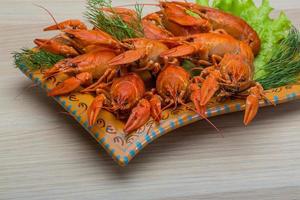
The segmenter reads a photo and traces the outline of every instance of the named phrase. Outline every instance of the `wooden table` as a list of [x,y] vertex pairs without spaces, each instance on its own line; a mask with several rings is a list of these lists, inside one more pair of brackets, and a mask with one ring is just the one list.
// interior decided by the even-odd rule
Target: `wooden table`
[[[0,7],[0,134],[0,200],[13,199],[111,199],[115,200],[154,199],[270,199],[290,200],[300,198],[300,102],[262,109],[252,125],[246,128],[242,124],[243,113],[237,113],[211,119],[221,129],[225,138],[220,137],[206,122],[198,122],[191,126],[180,129],[160,139],[149,146],[126,168],[119,167],[72,118],[62,113],[62,109],[39,88],[31,87],[31,83],[12,63],[11,53],[21,47],[31,47],[33,38],[49,36],[41,31],[41,28],[53,22],[46,13],[32,4],[37,3],[49,8],[59,21],[68,18],[80,18],[84,9],[84,0],[73,0],[37,1],[1,0]],[[297,26],[300,22],[300,2],[296,0],[270,0],[277,9],[286,9],[288,15]]]

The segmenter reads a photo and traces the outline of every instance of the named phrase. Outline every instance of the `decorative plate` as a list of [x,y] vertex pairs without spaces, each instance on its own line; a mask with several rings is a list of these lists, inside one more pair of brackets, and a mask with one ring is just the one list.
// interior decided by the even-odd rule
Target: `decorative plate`
[[[98,143],[102,145],[105,149],[119,165],[126,166],[140,151],[154,140],[167,133],[178,128],[195,122],[202,119],[198,115],[184,108],[179,108],[174,111],[168,110],[163,113],[163,118],[162,123],[158,124],[151,120],[144,126],[134,133],[130,134],[126,136],[123,132],[123,122],[119,121],[110,112],[103,111],[97,121],[97,124],[93,127],[88,126],[86,111],[94,97],[90,95],[77,93],[74,93],[68,96],[58,97],[54,98],[57,102],[79,122],[93,137]],[[276,104],[288,102],[300,98],[300,81],[299,83],[266,91],[266,96]],[[221,104],[219,103],[211,103],[207,112],[207,116],[211,117],[228,113],[245,110],[245,101],[241,100],[229,100]],[[19,65],[19,69],[36,84],[48,91],[65,79],[65,75],[58,76],[46,81],[42,79],[43,70],[38,70],[33,72],[29,70],[27,66]],[[262,100],[260,103],[261,107],[272,105],[268,102]]]

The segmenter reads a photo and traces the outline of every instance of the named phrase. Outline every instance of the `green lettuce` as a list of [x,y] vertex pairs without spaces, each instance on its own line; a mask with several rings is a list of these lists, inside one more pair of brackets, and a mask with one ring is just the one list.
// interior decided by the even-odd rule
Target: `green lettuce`
[[255,69],[256,67],[255,79],[259,78],[265,74],[264,70],[264,66],[269,62],[273,54],[273,50],[278,49],[281,41],[286,38],[292,26],[291,22],[282,11],[276,19],[270,18],[270,13],[274,10],[270,5],[269,0],[262,0],[261,4],[258,8],[252,0],[211,0],[213,1],[205,0],[196,0],[197,3],[201,5],[214,7],[242,18],[254,28],[257,32],[261,38],[262,44],[261,50],[255,61]]

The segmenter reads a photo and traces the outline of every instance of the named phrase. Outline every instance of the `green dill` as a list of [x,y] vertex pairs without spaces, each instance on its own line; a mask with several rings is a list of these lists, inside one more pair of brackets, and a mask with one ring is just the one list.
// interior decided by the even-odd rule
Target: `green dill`
[[135,4],[135,10],[137,14],[137,21],[133,21],[132,23],[134,24],[130,25],[134,27],[135,26],[137,27],[136,31],[137,29],[137,36],[142,37],[144,36],[143,26],[142,24],[143,12],[144,6],[141,4]]
[[35,70],[43,68],[49,68],[51,67],[59,61],[65,58],[64,57],[59,55],[58,55],[42,50],[25,49],[21,49],[21,51],[13,53],[14,62],[17,67],[25,66],[31,70]]
[[135,10],[137,14],[137,20],[133,20],[131,24],[127,24],[119,15],[115,13],[109,15],[100,8],[109,8],[113,9],[111,0],[87,0],[87,10],[85,13],[86,18],[97,28],[102,30],[108,33],[114,37],[120,40],[131,38],[143,37],[143,30],[141,21],[142,17],[143,6],[136,4],[135,6]]
[[286,85],[297,82],[299,80],[300,70],[300,33],[294,26],[290,31],[287,37],[280,42],[279,48],[273,50],[271,58],[267,64],[262,67],[262,75],[255,80],[262,84],[265,89],[268,89],[280,87]]

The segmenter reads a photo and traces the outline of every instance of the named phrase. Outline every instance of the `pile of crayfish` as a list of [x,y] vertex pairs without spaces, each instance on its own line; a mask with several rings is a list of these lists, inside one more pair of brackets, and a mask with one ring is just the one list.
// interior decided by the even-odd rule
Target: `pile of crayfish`
[[[144,38],[131,38],[120,41],[102,30],[96,28],[88,29],[84,23],[78,20],[67,20],[44,29],[44,31],[59,30],[60,34],[50,39],[35,39],[34,42],[39,49],[62,55],[66,57],[44,72],[45,80],[62,73],[67,74],[69,78],[51,90],[47,95],[52,96],[66,95],[75,91],[91,94],[95,97],[87,112],[89,125],[93,126],[96,122],[103,109],[112,112],[120,119],[126,120],[124,128],[124,133],[130,133],[138,129],[146,123],[151,117],[159,123],[162,119],[162,112],[167,109],[172,108],[176,109],[178,105],[187,107],[206,119],[205,115],[208,104],[214,97],[218,102],[230,97],[246,99],[246,109],[244,119],[246,125],[250,123],[257,113],[260,99],[265,99],[263,86],[253,80],[254,70],[254,59],[260,50],[260,40],[258,34],[242,19],[219,10],[187,2],[165,1],[159,1],[160,11],[146,15],[141,21],[144,34]],[[108,14],[117,15],[130,24],[137,16],[137,12],[128,8],[116,7],[101,9]],[[181,65],[186,59],[198,66],[194,70],[198,70],[200,75],[194,76]]]

